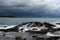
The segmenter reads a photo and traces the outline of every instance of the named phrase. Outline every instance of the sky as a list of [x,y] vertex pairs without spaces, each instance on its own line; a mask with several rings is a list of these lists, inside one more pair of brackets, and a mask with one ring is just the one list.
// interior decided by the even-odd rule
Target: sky
[[0,16],[10,16],[23,17],[60,17],[60,0],[0,0]]

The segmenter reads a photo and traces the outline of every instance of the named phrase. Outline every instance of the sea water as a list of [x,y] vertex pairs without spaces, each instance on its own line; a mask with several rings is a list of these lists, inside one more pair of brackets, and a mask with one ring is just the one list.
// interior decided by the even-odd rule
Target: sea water
[[5,25],[18,25],[25,22],[33,22],[31,21],[36,22],[34,21],[43,22],[56,22],[60,21],[60,18],[0,18],[0,24]]
[[[11,27],[11,24],[13,26],[21,24],[27,22],[52,22],[50,23],[56,22],[60,22],[60,18],[0,18],[0,28],[4,27],[8,26],[6,27]],[[21,36],[25,38],[27,38],[27,40],[32,40],[32,37],[30,36],[33,36],[27,33],[17,32],[9,32],[8,31],[9,35],[12,35],[10,36],[9,37],[16,38],[15,37],[20,35]],[[9,36],[7,36],[5,37],[2,36],[3,32],[4,33],[3,31],[1,35],[1,33],[0,34],[0,39],[2,40],[6,40],[4,39]],[[16,40],[14,39],[6,39],[9,40]],[[58,32],[59,35],[60,33],[60,32]],[[55,33],[56,34],[58,33],[57,32]],[[38,33],[38,35],[39,35],[39,34]]]

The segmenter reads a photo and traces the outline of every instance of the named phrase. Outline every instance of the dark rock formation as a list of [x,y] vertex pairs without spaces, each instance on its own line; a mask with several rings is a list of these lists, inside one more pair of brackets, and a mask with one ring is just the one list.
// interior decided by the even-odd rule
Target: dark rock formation
[[16,35],[15,40],[25,40],[27,39],[20,37],[22,36],[17,36]]
[[26,26],[28,26],[32,24],[34,22],[27,22],[23,23],[16,26],[20,27],[27,24],[30,24]]
[[50,32],[55,33],[53,32],[60,31],[60,28],[56,29],[51,29]]
[[46,40],[46,39],[41,37],[39,38],[39,37],[35,39],[37,40]]
[[39,22],[33,22],[33,25],[30,27],[39,27],[43,26],[43,23]]
[[42,37],[38,37],[38,35],[34,35],[31,37],[35,40],[46,40],[46,38]]
[[0,31],[9,32],[18,32],[19,31],[17,26],[12,28],[6,29],[0,29]]
[[60,23],[55,23],[59,25],[60,25]]
[[17,36],[16,38],[15,36],[15,40],[22,40],[22,37],[21,36]]
[[33,36],[31,36],[37,40],[56,40],[60,39],[60,37],[55,36],[45,37],[34,36],[36,35]]
[[[28,24],[27,26],[29,27],[31,24],[32,26],[31,27],[38,27],[43,26],[43,23],[39,22],[25,22],[27,23],[23,23],[17,26],[20,26]],[[32,24],[33,24],[34,25],[32,25]]]
[[45,22],[44,23],[45,27],[49,28],[49,29],[53,27],[55,27],[55,25]]
[[33,35],[32,38],[36,38],[37,36],[38,35]]
[[[45,22],[44,23],[38,22],[26,22],[24,23],[23,23],[12,28],[6,29],[0,29],[0,31],[9,32],[16,32],[20,31],[18,29],[24,25],[28,24],[27,27],[41,27],[44,25],[47,29],[42,29],[38,31],[29,30],[25,32],[34,33],[40,34],[38,33],[42,34],[46,34],[47,32],[51,32],[60,31],[60,28],[56,29],[52,28],[56,26],[55,25]],[[24,28],[20,29],[20,30],[24,30]],[[32,26],[30,26],[30,25],[31,25]]]
[[[42,29],[39,31],[35,31],[31,30],[25,31],[31,33],[35,33],[39,34],[37,33],[46,34],[48,32],[52,32],[59,31],[60,29],[55,29],[52,27],[57,27],[55,25],[45,22],[44,23],[38,22],[27,22],[25,23],[20,24],[23,25],[29,24],[26,26],[28,27],[42,27],[44,24],[47,29]],[[20,30],[25,30],[23,28]],[[30,25],[31,25],[32,26],[30,26]],[[18,27],[19,27],[19,26],[18,25]]]
[[43,26],[43,23],[39,22],[35,22],[36,26]]
[[55,37],[50,37],[46,39],[48,40],[58,40],[60,37],[54,36]]
[[34,34],[45,34],[50,31],[46,29],[41,29],[43,30],[37,31],[29,30],[25,32],[28,32]]

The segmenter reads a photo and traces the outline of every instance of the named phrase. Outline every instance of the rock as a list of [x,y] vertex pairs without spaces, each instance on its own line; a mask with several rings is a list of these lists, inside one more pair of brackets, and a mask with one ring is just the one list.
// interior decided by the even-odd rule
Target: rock
[[49,29],[53,27],[55,27],[55,25],[45,22],[44,23],[45,27],[49,28]]
[[46,38],[49,40],[58,40],[60,37],[54,36],[55,37]]
[[31,26],[33,27],[39,27],[43,26],[43,23],[39,22],[34,22],[35,23]]
[[21,30],[21,31],[25,29],[23,28],[19,30]]
[[20,36],[15,37],[16,40],[22,40],[22,37]]
[[50,32],[55,33],[53,32],[60,31],[60,28],[56,29],[51,29]]
[[16,26],[20,27],[27,24],[28,23],[23,23]]
[[15,27],[7,29],[0,29],[0,31],[9,32],[18,32],[18,28],[20,27],[15,26]]
[[48,38],[43,37],[33,36],[36,40],[58,40],[60,37],[54,36],[55,37],[50,36],[52,37],[46,37]]
[[39,22],[35,22],[35,24],[37,27],[40,26],[38,27],[43,26],[43,23]]
[[47,40],[43,38],[42,38],[38,38],[35,40]]
[[[43,23],[40,22],[26,22],[26,23],[23,23],[19,25],[18,26],[26,25],[26,24],[29,24],[29,25],[27,25],[29,27],[30,25],[32,25],[31,27],[36,27],[37,26],[37,27],[39,26],[40,27],[40,26],[43,26]],[[32,24],[33,24],[33,25]]]
[[26,32],[34,34],[45,34],[50,30],[45,29],[44,30],[38,31],[29,30],[27,31]]
[[[12,28],[6,29],[0,29],[0,31],[9,32],[19,32],[19,29],[21,26],[22,28],[24,24],[25,25],[28,27],[32,27],[30,28],[35,27],[43,27],[44,24],[47,29],[43,29],[36,31],[32,31],[35,30],[38,30],[34,28],[32,29],[34,30],[32,30],[27,29],[29,30],[25,32],[34,33],[40,34],[38,33],[45,34],[50,31],[50,32],[54,32],[60,30],[60,29],[55,29],[51,28],[56,26],[55,25],[45,22],[44,23],[38,22],[26,22],[24,23],[23,23]],[[20,30],[24,30],[24,28],[20,29]],[[27,23],[29,25],[26,25]]]
[[22,40],[27,40],[25,38]]
[[55,23],[59,25],[60,25],[60,23]]
[[37,37],[34,39],[39,40],[47,40],[47,38],[41,37]]
[[38,35],[33,35],[32,38],[36,38],[37,36]]
[[26,39],[20,36],[16,36],[15,39],[18,40],[26,40]]

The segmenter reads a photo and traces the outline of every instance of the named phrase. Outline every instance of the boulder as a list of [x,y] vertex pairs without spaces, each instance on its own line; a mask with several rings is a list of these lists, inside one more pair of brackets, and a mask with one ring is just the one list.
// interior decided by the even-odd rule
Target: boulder
[[[17,26],[22,26],[28,24],[27,26],[29,27],[31,24],[31,27],[36,27],[37,26],[38,27],[43,26],[43,23],[39,22],[27,22],[23,23]],[[33,25],[32,26],[32,24],[33,24]]]
[[51,40],[58,40],[60,37],[54,36],[53,38],[52,36],[46,39]]
[[60,39],[60,37],[54,36],[46,37],[48,38],[43,37],[33,36],[33,38],[35,38],[37,40],[56,40]]
[[36,31],[30,30],[26,31],[26,32],[34,34],[45,34],[50,30],[48,29],[42,29],[44,30]]
[[20,36],[16,36],[15,39],[16,40],[26,40],[26,39]]
[[39,22],[35,22],[35,24],[37,27],[40,26],[38,27],[43,26],[43,23]]
[[17,26],[15,26],[15,27],[7,29],[0,29],[0,31],[9,32],[18,32],[19,31]]
[[60,25],[60,23],[55,23],[59,25]]
[[60,28],[56,29],[51,29],[50,32],[55,33],[53,32],[60,31]]
[[33,35],[32,38],[36,38],[37,36],[38,35]]
[[22,37],[21,36],[17,36],[16,35],[15,40],[22,40]]
[[36,38],[36,40],[47,40],[44,38]]
[[55,25],[45,22],[44,23],[45,27],[50,28],[55,27]]

